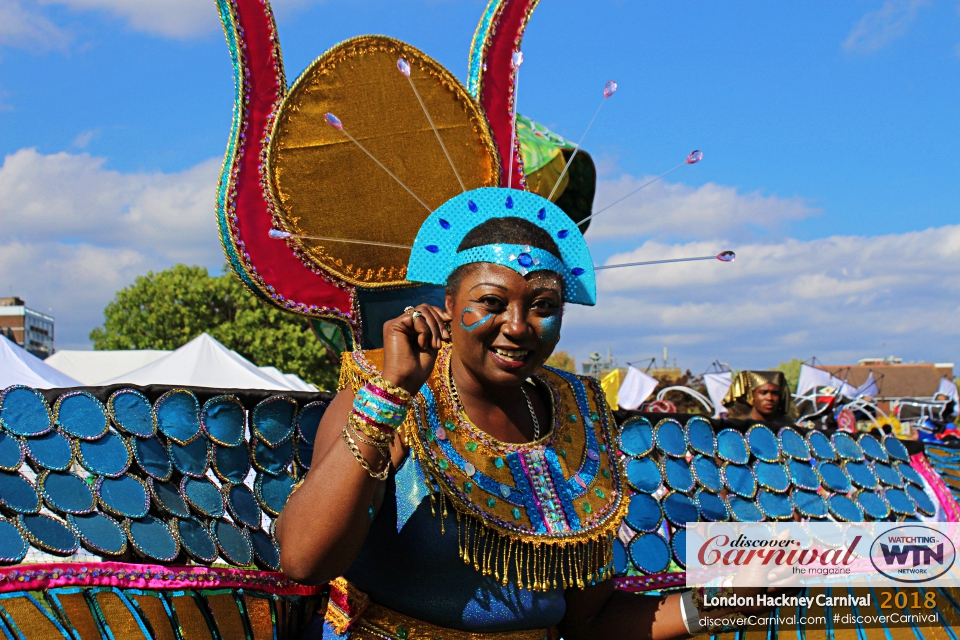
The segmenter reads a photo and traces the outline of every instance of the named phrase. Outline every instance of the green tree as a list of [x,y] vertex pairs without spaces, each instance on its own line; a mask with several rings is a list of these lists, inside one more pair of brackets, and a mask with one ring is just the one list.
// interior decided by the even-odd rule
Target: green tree
[[786,362],[782,362],[774,369],[783,372],[788,384],[788,386],[792,392],[796,391],[801,368],[802,360],[795,358]]
[[338,366],[328,355],[306,320],[271,306],[255,297],[227,269],[221,276],[210,276],[206,268],[179,264],[167,270],[138,277],[134,284],[119,291],[104,310],[104,323],[89,334],[96,350],[145,349],[176,349],[205,331],[229,348],[260,366],[273,366],[286,373],[293,373],[322,389],[335,388]]

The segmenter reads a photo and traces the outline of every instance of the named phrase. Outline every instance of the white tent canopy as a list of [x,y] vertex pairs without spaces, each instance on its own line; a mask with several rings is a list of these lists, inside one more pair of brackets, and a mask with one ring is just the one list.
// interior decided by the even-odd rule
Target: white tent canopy
[[283,381],[263,371],[251,362],[223,345],[207,334],[203,333],[178,349],[149,364],[101,383],[105,385],[123,383],[141,385],[153,384],[223,388],[278,390],[303,390],[300,386],[295,386],[282,374]]
[[89,386],[97,385],[147,365],[171,353],[169,350],[104,350],[100,351],[60,350],[44,360],[45,363]]
[[48,365],[42,360],[31,354],[4,336],[0,335],[0,389],[19,384],[37,388],[58,388],[83,386],[81,382],[67,375]]

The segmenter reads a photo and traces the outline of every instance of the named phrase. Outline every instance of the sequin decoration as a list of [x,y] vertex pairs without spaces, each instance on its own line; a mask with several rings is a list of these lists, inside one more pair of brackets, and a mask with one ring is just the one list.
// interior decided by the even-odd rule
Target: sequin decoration
[[252,491],[245,485],[240,485],[232,486],[225,491],[226,497],[226,503],[231,514],[235,521],[252,528],[260,527],[262,515],[261,509]]
[[225,502],[220,490],[207,479],[183,478],[180,486],[181,492],[190,507],[205,517],[214,518],[221,518],[225,512]]
[[685,456],[687,447],[686,434],[683,428],[677,420],[666,418],[656,424],[653,435],[655,447],[667,456],[676,457],[681,457]]
[[80,441],[78,444],[79,462],[92,473],[111,477],[118,477],[127,471],[132,460],[132,454],[121,436],[114,432],[107,432],[96,440],[88,441]]
[[212,457],[213,469],[217,477],[223,482],[230,484],[241,484],[247,476],[251,468],[250,454],[246,445],[235,447],[226,447],[213,445],[213,453]]
[[25,556],[29,547],[28,543],[17,524],[4,518],[0,518],[0,563],[5,564],[15,564],[20,562]]
[[253,563],[253,549],[248,535],[245,531],[226,521],[220,520],[214,522],[212,529],[218,547],[223,557],[232,564],[240,566],[247,566]]
[[37,487],[48,507],[54,511],[64,514],[85,514],[91,512],[96,504],[93,494],[85,481],[74,473],[58,473],[45,471],[38,478]]
[[666,541],[656,533],[647,533],[635,536],[631,541],[628,548],[628,553],[632,563],[638,571],[648,574],[663,572],[668,566],[671,554]]
[[33,389],[19,385],[15,385],[0,392],[0,427],[13,434],[21,436],[38,436],[50,431],[53,427],[52,415],[41,393]]
[[270,448],[274,449],[289,441],[294,432],[296,416],[296,400],[283,396],[273,396],[257,404],[251,415],[251,427],[258,440]]
[[205,438],[197,438],[182,446],[172,439],[168,444],[168,455],[175,468],[181,473],[193,478],[199,478],[203,477],[208,467],[209,459],[210,442]]
[[143,518],[125,521],[124,527],[129,540],[138,554],[150,560],[165,562],[173,561],[179,554],[180,548],[179,541],[173,534],[168,525],[161,520],[152,516],[147,516]]
[[195,561],[206,564],[212,564],[218,557],[218,550],[215,542],[208,528],[195,518],[177,518],[175,524],[178,538],[184,551]]
[[14,473],[0,472],[0,505],[16,513],[27,514],[37,513],[41,505],[41,498],[33,484],[21,475]]
[[122,389],[113,393],[108,400],[107,407],[109,416],[118,429],[125,433],[143,438],[153,436],[157,429],[157,419],[152,407],[146,397],[138,391],[130,389]]
[[75,391],[60,396],[55,403],[53,412],[55,422],[65,433],[83,440],[95,440],[104,434],[108,427],[108,420],[104,406],[95,398],[87,392]]
[[70,556],[79,549],[79,540],[72,530],[63,522],[51,516],[43,514],[35,515],[17,515],[17,522],[20,529],[33,546],[53,555],[62,556]]
[[215,396],[205,402],[200,414],[200,425],[211,441],[219,445],[230,446],[236,446],[244,442],[244,430],[245,414],[243,406],[234,396]]
[[92,553],[99,555],[116,556],[123,554],[127,549],[127,539],[125,531],[116,521],[102,513],[95,512],[84,515],[67,515],[67,521],[77,534],[83,547]]
[[293,481],[287,474],[276,477],[265,475],[258,475],[253,488],[258,501],[265,511],[273,516],[279,515],[283,508],[293,488]]
[[186,502],[178,487],[172,483],[156,481],[152,479],[148,479],[148,484],[153,502],[161,512],[168,516],[175,516],[181,518],[189,518],[191,514]]
[[194,441],[200,433],[199,407],[198,402],[191,392],[181,389],[174,389],[163,394],[156,402],[154,408],[157,419],[158,429],[174,443],[184,445]]
[[260,529],[249,529],[249,534],[256,564],[261,568],[268,571],[280,571],[280,551],[273,539]]
[[27,454],[37,465],[45,469],[60,471],[66,470],[72,465],[74,458],[74,452],[69,439],[57,431],[50,431],[42,435],[25,439]]
[[645,418],[635,418],[627,421],[623,424],[621,429],[620,448],[626,455],[639,458],[646,455],[653,450],[653,428],[649,421]]
[[25,449],[23,442],[18,437],[0,430],[0,471],[16,471],[24,461]]
[[132,438],[132,452],[139,468],[150,477],[162,481],[169,480],[173,472],[173,466],[166,449],[159,439],[153,437],[149,438]]
[[126,474],[117,478],[99,478],[94,486],[94,492],[98,497],[100,505],[109,512],[115,515],[128,518],[142,518],[147,514],[150,504],[149,494],[144,482],[132,475]]

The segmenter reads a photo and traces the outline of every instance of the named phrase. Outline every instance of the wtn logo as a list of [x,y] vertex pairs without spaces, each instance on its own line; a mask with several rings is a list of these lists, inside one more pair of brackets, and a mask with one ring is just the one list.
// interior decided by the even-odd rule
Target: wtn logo
[[949,571],[955,560],[956,550],[949,537],[936,529],[919,525],[910,525],[891,529],[879,535],[871,546],[870,558],[873,565],[884,576],[899,582],[928,582],[942,576]]
[[[929,545],[915,544],[893,545],[889,546],[881,543],[880,545],[883,557],[886,563],[904,565],[912,554],[912,565],[930,565],[932,560],[941,565],[944,565],[944,543],[937,544],[933,550]],[[935,542],[931,537],[930,542]]]

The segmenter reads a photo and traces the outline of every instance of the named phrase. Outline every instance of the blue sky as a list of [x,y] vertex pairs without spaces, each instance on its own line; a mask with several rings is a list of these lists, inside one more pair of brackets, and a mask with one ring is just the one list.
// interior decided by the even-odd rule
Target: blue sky
[[[909,360],[954,361],[960,356],[958,188],[960,123],[960,9],[955,1],[861,0],[841,3],[541,1],[525,37],[520,111],[568,137],[577,140],[597,105],[603,82],[614,77],[621,86],[584,143],[601,168],[598,207],[681,160],[692,148],[704,149],[705,159],[607,213],[588,234],[598,264],[734,248],[740,257],[735,265],[702,264],[610,272],[600,279],[600,304],[593,310],[570,308],[561,345],[579,356],[610,346],[623,360],[655,355],[666,345],[681,365],[701,370],[716,357],[739,367],[762,367],[796,356],[838,362],[891,353]],[[57,318],[60,348],[81,348],[113,292],[141,273],[182,261],[217,267],[222,263],[213,223],[213,187],[228,131],[233,91],[227,54],[211,0],[0,0],[0,281],[0,292],[13,291]],[[418,46],[464,79],[470,40],[485,2],[471,0],[289,0],[275,2],[288,80],[332,44],[359,33],[385,33]]]

